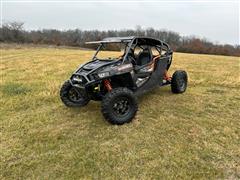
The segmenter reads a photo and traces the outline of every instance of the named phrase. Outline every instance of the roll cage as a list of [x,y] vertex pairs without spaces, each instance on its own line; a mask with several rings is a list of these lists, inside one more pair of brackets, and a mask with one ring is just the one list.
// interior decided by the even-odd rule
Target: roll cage
[[[151,38],[141,37],[129,36],[131,37],[114,37],[106,38],[101,41],[94,41],[84,43],[86,44],[99,44],[99,45],[93,57],[92,56],[92,60],[95,60],[98,53],[104,46],[104,44],[113,43],[121,43],[125,44],[124,56],[123,56],[122,60],[122,64],[124,64],[130,51],[136,47],[136,46],[147,45],[151,46],[155,46],[156,48],[159,52],[160,56],[167,56],[172,54],[172,50],[170,48],[168,44],[160,40]],[[162,54],[163,50],[166,53]]]

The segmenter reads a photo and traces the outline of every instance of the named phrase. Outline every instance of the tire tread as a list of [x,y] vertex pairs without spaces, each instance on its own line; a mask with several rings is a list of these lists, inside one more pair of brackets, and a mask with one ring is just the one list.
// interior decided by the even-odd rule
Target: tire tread
[[[177,94],[182,93],[184,93],[186,90],[188,81],[188,77],[186,71],[182,70],[179,70],[175,71],[172,77],[171,84],[171,88],[172,92]],[[181,78],[185,78],[186,88],[185,86],[184,90],[181,90],[179,86],[179,81]]]
[[[106,94],[102,101],[102,103],[101,110],[103,115],[106,120],[112,124],[122,125],[122,124],[131,122],[134,116],[135,116],[138,109],[138,106],[136,98],[133,93],[132,91],[127,88],[121,87],[117,88],[116,88]],[[110,104],[112,99],[120,95],[126,95],[131,97],[132,99],[133,97],[133,104],[134,112],[132,116],[126,120],[124,121],[119,121],[114,117],[113,117],[112,113],[109,113],[109,104]]]
[[75,103],[69,100],[67,96],[68,90],[70,88],[71,84],[68,79],[67,81],[65,81],[60,90],[60,97],[63,103],[68,107],[81,107],[87,105],[90,100],[89,98],[86,98],[83,102],[79,103]]

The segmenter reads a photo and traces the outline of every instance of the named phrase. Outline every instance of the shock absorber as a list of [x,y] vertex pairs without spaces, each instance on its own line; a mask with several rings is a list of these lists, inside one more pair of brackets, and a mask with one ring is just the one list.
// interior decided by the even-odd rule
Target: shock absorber
[[111,91],[112,89],[112,87],[109,80],[107,79],[105,79],[103,80],[104,86],[108,91]]

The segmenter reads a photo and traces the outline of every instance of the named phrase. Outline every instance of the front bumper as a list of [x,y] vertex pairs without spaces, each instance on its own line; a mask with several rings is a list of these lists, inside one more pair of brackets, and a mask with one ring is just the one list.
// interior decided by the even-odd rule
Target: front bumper
[[85,89],[85,90],[90,86],[94,86],[95,84],[99,84],[101,81],[101,79],[96,79],[90,80],[88,76],[86,75],[81,74],[77,73],[74,73],[71,77],[69,81],[70,81],[71,85],[78,88]]

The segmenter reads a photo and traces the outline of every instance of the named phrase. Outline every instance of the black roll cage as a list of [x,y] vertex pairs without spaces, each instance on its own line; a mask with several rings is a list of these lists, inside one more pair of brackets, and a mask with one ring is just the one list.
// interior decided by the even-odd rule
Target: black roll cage
[[[148,45],[155,46],[158,51],[159,51],[161,57],[161,55],[162,51],[166,51],[164,55],[169,56],[167,55],[172,55],[172,51],[167,43],[164,42],[160,40],[151,38],[141,37],[115,37],[111,38],[106,38],[101,41],[86,42],[86,44],[100,44],[97,49],[93,57],[92,56],[92,60],[95,60],[98,53],[104,45],[104,44],[113,43],[126,43],[123,60],[122,61],[122,65],[126,61],[128,54],[133,45],[134,45],[134,49],[138,44],[139,42],[143,44],[141,45]],[[140,42],[141,41],[143,42]]]

